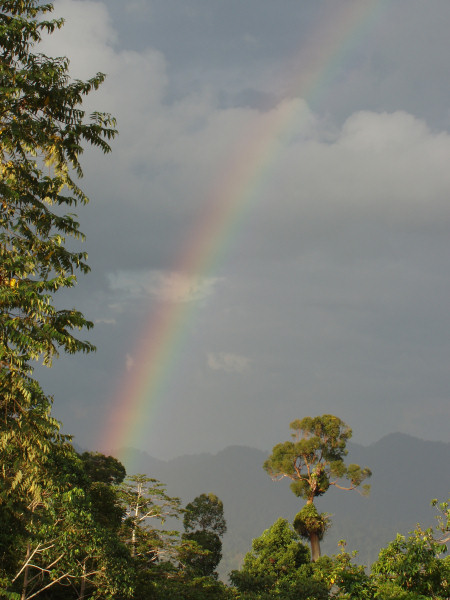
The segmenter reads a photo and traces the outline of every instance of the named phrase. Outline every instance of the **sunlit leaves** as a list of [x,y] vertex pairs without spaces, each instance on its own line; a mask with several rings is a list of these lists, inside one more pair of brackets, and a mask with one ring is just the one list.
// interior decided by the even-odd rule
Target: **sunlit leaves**
[[17,354],[23,357],[22,365],[30,371],[28,361],[42,358],[45,364],[51,364],[52,356],[57,355],[59,349],[69,352],[93,350],[92,344],[75,339],[72,331],[92,325],[77,311],[58,311],[53,308],[53,295],[58,289],[75,285],[75,271],[88,271],[85,252],[68,251],[66,237],[83,238],[74,214],[61,212],[57,207],[75,206],[88,200],[73,178],[83,174],[79,160],[85,144],[97,146],[104,152],[110,152],[108,141],[115,136],[114,121],[108,114],[96,112],[87,117],[81,108],[83,97],[99,87],[105,76],[99,73],[87,81],[70,81],[67,58],[50,58],[32,51],[39,42],[42,30],[50,32],[62,25],[62,21],[44,21],[41,16],[51,10],[51,5],[42,5],[38,2],[1,2],[0,31],[0,149],[0,306],[1,313],[0,332],[4,366],[12,364]]
[[450,591],[450,566],[448,560],[440,559],[440,554],[445,551],[446,547],[434,539],[432,529],[424,530],[418,528],[407,537],[400,535],[385,548],[381,550],[378,560],[372,566],[374,578],[384,598],[403,598],[412,600],[419,597],[432,598],[436,600],[447,599]]

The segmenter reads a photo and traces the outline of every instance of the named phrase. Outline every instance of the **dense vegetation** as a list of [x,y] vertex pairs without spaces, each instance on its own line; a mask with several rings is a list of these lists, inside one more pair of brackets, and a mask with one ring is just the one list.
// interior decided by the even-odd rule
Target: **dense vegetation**
[[[75,330],[93,325],[75,309],[57,309],[53,301],[56,291],[74,285],[76,272],[87,272],[86,253],[68,250],[65,237],[83,238],[71,209],[88,201],[75,180],[83,175],[79,160],[84,144],[96,145],[105,153],[116,133],[113,117],[96,111],[88,118],[82,109],[82,99],[101,84],[105,76],[98,74],[86,82],[70,80],[66,58],[53,59],[34,52],[43,32],[51,34],[63,21],[46,19],[53,6],[34,0],[0,0],[0,411],[0,596],[11,600],[132,599],[278,599],[372,598],[417,600],[421,598],[443,599],[450,597],[450,563],[444,556],[449,527],[449,505],[439,504],[440,518],[436,530],[417,529],[407,537],[399,536],[382,550],[370,573],[355,564],[343,545],[340,555],[320,558],[316,543],[329,525],[326,515],[300,513],[293,525],[281,518],[255,540],[240,569],[230,573],[230,586],[218,580],[216,570],[221,558],[221,538],[226,530],[222,501],[211,493],[201,493],[185,507],[167,493],[164,484],[143,474],[128,476],[119,460],[95,452],[76,453],[69,438],[60,434],[60,424],[51,415],[52,402],[33,375],[33,360],[49,366],[58,352],[91,352],[92,345],[75,337]],[[371,471],[344,463],[345,443],[352,432],[337,416],[325,415],[292,423],[297,441],[278,445],[264,468],[274,476],[290,476],[295,494],[306,499],[310,512],[315,497],[324,494],[330,485],[357,488]],[[184,532],[168,528],[165,520],[182,519]],[[301,535],[311,541],[314,557],[301,541]]]

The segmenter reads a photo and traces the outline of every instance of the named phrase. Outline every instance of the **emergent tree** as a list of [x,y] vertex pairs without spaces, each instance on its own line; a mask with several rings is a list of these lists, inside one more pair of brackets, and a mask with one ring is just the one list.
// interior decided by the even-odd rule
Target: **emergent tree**
[[[343,490],[357,489],[371,474],[370,470],[355,464],[345,465],[344,458],[347,454],[346,444],[352,433],[351,429],[338,417],[326,414],[312,418],[308,417],[293,421],[289,426],[294,432],[292,436],[294,441],[288,441],[276,445],[271,455],[264,463],[264,468],[272,478],[277,480],[286,477],[292,480],[291,488],[295,495],[306,499],[306,505],[297,515],[294,521],[294,527],[299,534],[310,541],[312,560],[315,561],[320,555],[320,542],[328,525],[328,518],[326,514],[319,514],[314,504],[315,498],[324,494],[331,485]],[[363,493],[368,493],[370,487],[366,484],[362,488]]]

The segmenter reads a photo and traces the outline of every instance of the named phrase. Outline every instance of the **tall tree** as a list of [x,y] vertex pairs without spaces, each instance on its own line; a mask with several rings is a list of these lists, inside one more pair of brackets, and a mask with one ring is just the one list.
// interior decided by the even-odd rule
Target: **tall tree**
[[110,152],[109,142],[116,133],[114,120],[107,114],[96,112],[89,116],[81,109],[83,97],[98,88],[105,77],[100,72],[88,81],[70,80],[68,58],[51,58],[37,52],[43,34],[50,34],[62,26],[63,20],[47,19],[53,7],[38,0],[0,0],[0,403],[0,460],[11,468],[1,471],[0,502],[12,493],[28,496],[28,500],[39,500],[38,472],[54,443],[59,443],[58,424],[50,415],[51,400],[33,378],[32,361],[40,361],[48,367],[60,350],[70,353],[93,351],[92,343],[75,338],[75,330],[92,327],[91,323],[76,309],[56,309],[53,298],[59,289],[72,287],[76,282],[76,272],[87,273],[86,252],[69,250],[65,237],[84,239],[75,215],[67,211],[89,200],[75,181],[83,175],[79,159],[85,144],[97,146],[104,152]]
[[[271,456],[264,462],[264,468],[272,478],[278,480],[286,477],[292,480],[291,489],[295,495],[305,499],[307,504],[296,516],[294,526],[298,533],[310,541],[312,560],[315,561],[320,555],[320,541],[328,525],[328,518],[326,514],[319,514],[314,504],[315,498],[325,494],[331,485],[346,491],[357,489],[371,474],[370,470],[355,464],[346,465],[344,459],[348,452],[346,448],[347,441],[351,438],[352,432],[348,425],[336,416],[324,414],[313,418],[309,417],[293,421],[290,425],[293,440],[278,444],[274,447]],[[370,486],[364,485],[362,489],[363,493],[368,493]]]

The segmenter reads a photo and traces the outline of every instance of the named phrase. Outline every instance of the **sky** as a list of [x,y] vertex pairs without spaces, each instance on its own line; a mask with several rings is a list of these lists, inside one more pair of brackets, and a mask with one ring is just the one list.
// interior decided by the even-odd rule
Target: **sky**
[[87,78],[99,71],[107,74],[106,82],[83,103],[87,112],[106,111],[116,116],[119,133],[108,156],[86,147],[82,186],[92,202],[77,209],[92,272],[79,278],[77,287],[57,297],[60,306],[79,308],[96,326],[79,336],[97,345],[96,354],[62,357],[49,369],[37,368],[37,376],[54,400],[54,414],[81,447],[124,455],[121,448],[133,447],[165,460],[184,454],[218,451],[229,445],[246,445],[266,450],[289,437],[289,422],[307,416],[333,413],[353,427],[353,441],[367,445],[396,430],[426,439],[449,442],[450,392],[450,168],[450,90],[449,55],[450,3],[446,0],[339,0],[107,0],[55,0],[55,15],[65,17],[65,28],[44,40],[39,50],[53,56],[69,56],[72,77]]

